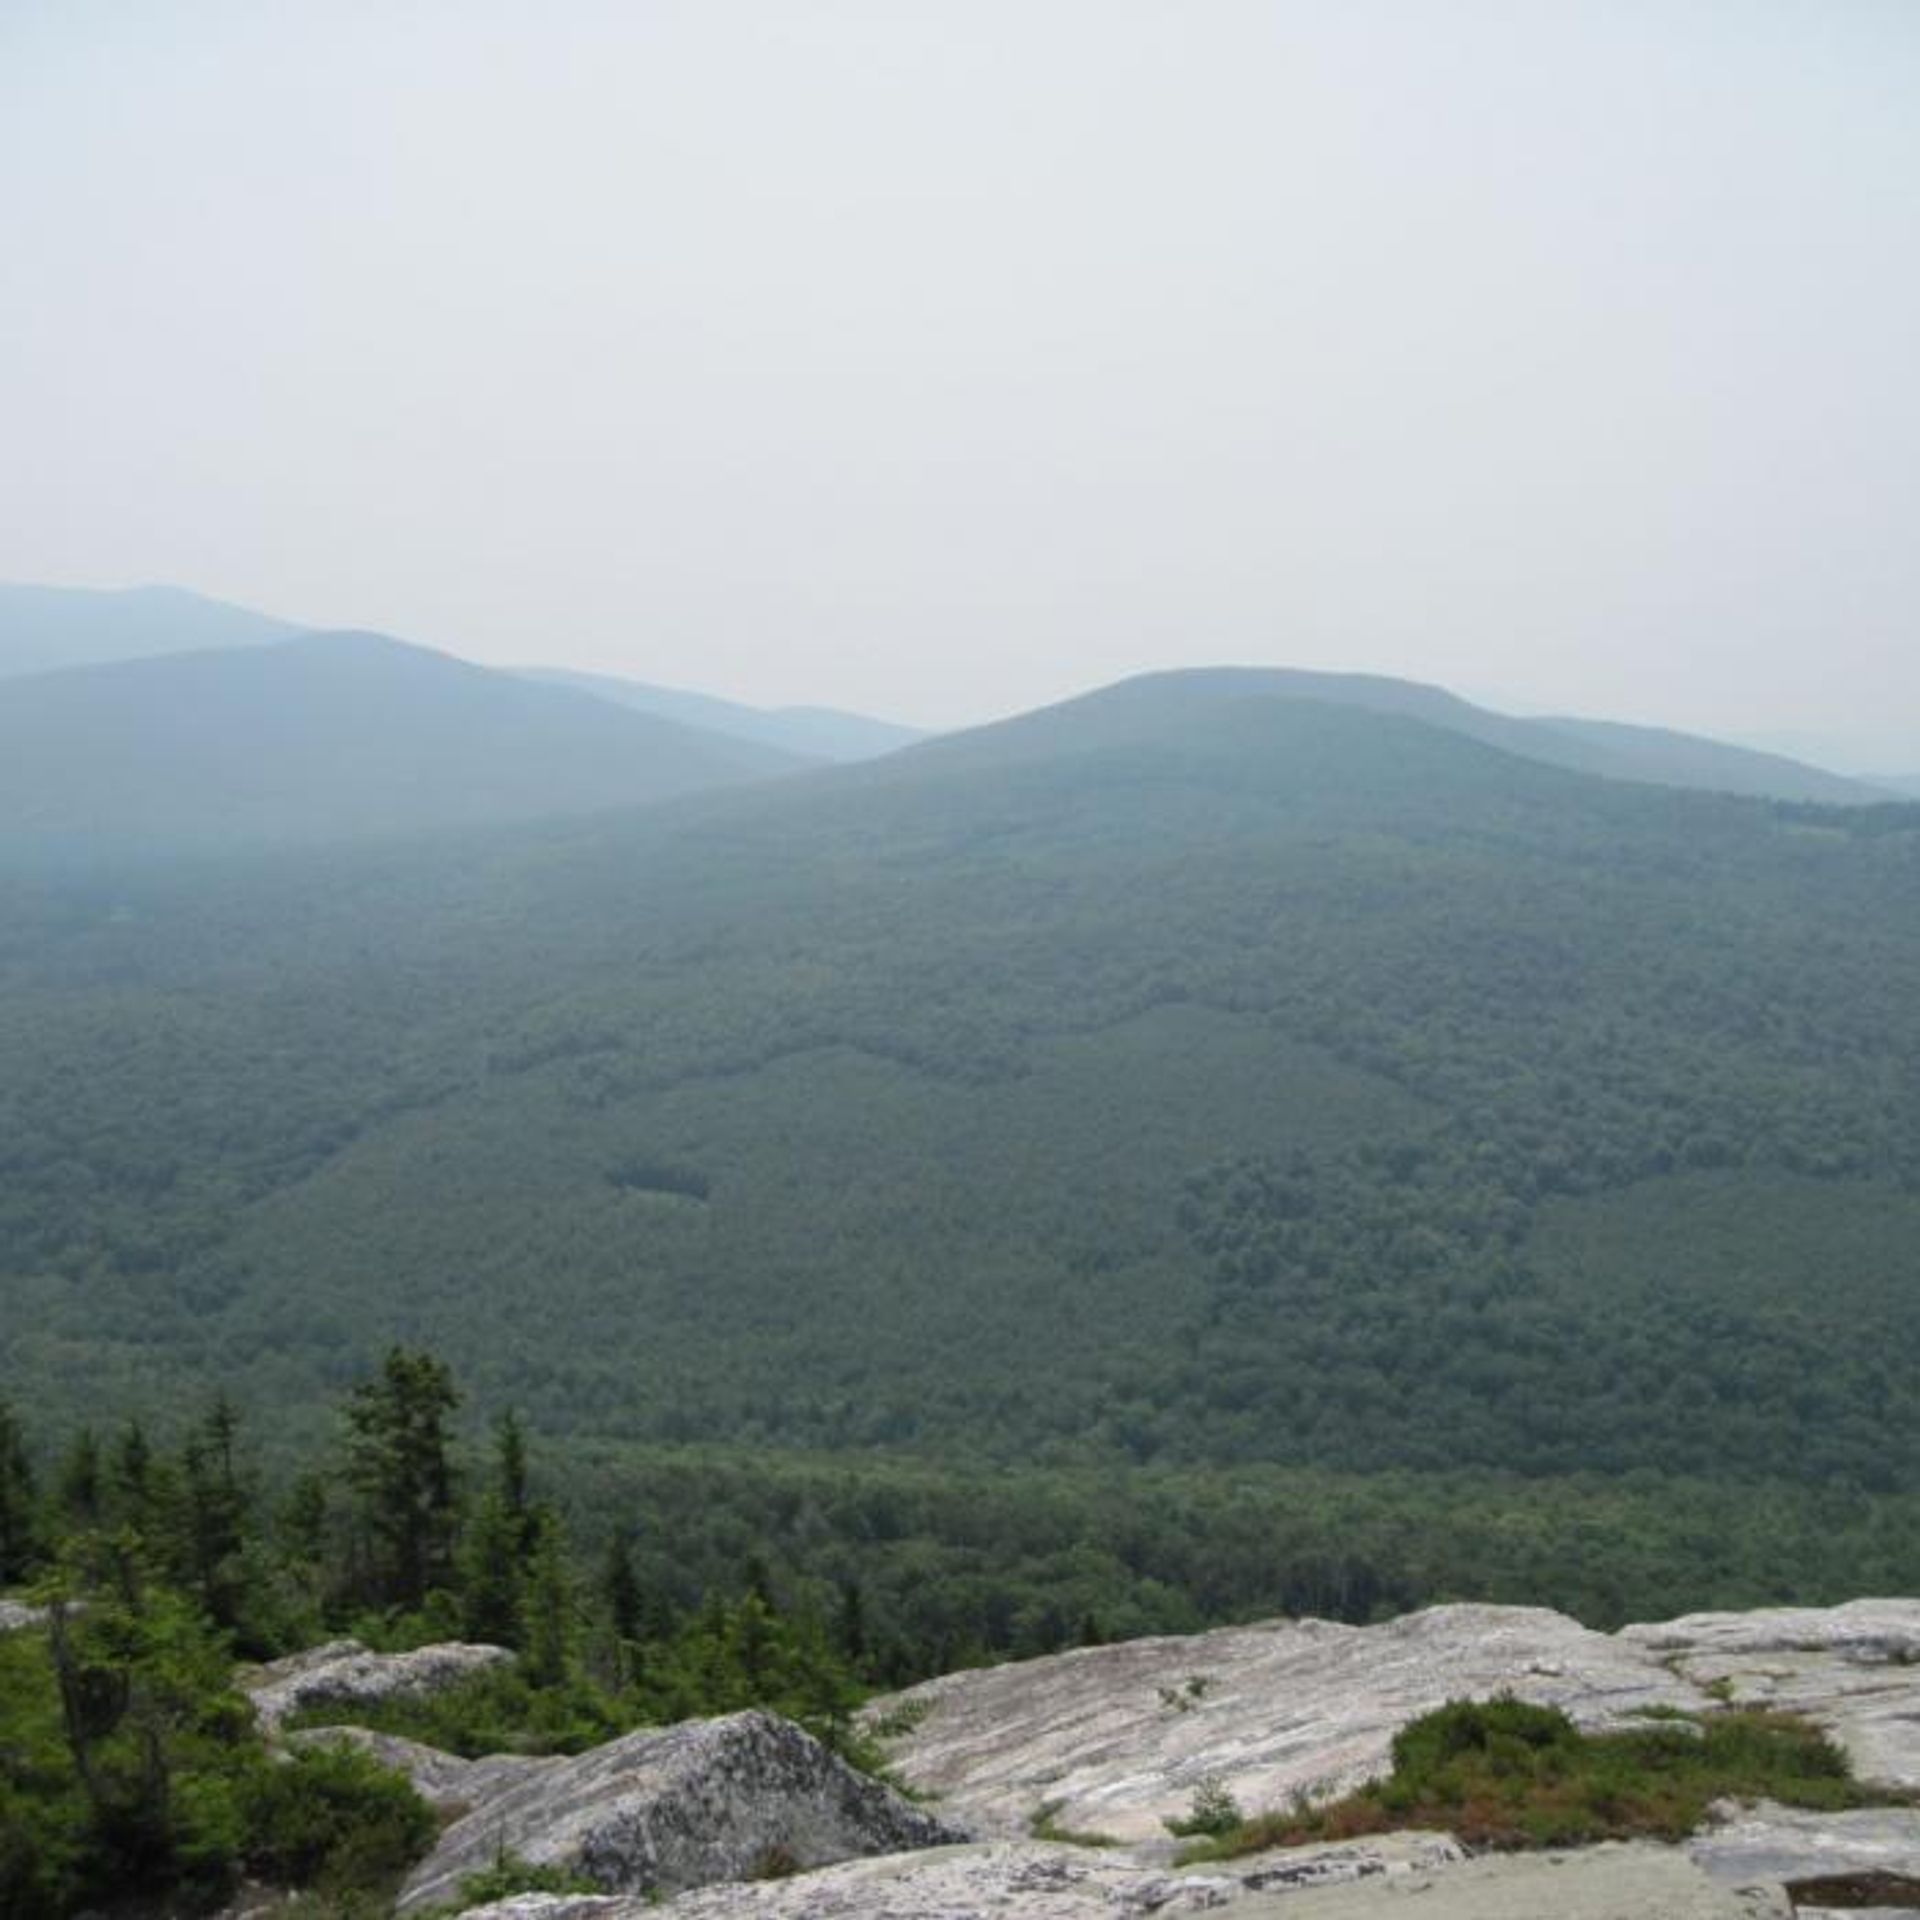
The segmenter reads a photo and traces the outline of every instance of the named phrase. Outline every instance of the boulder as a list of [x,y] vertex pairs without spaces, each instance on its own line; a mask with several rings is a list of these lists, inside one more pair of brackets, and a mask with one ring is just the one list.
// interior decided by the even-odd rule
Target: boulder
[[631,1734],[579,1756],[551,1759],[489,1781],[467,1775],[475,1797],[401,1889],[401,1913],[448,1899],[463,1879],[488,1867],[504,1851],[578,1873],[613,1892],[666,1895],[722,1880],[748,1880],[873,1854],[948,1844],[971,1837],[847,1765],[801,1729],[766,1712],[752,1711]]
[[514,1661],[510,1649],[482,1644],[440,1643],[397,1654],[378,1654],[349,1638],[325,1644],[254,1669],[242,1682],[262,1726],[272,1729],[297,1712],[316,1709],[355,1708],[397,1698],[423,1697],[438,1692],[477,1672]]
[[1249,1813],[1345,1792],[1388,1769],[1392,1735],[1407,1721],[1452,1699],[1505,1692],[1564,1709],[1586,1728],[1616,1727],[1651,1709],[1698,1709],[1712,1702],[1639,1647],[1544,1609],[1461,1605],[1438,1607],[1370,1628],[1307,1619],[1083,1649],[1015,1665],[948,1675],[873,1704],[865,1725],[886,1740],[890,1760],[904,1780],[991,1835],[1023,1835],[1044,1808],[1060,1828],[1136,1843],[1166,1841],[1164,1821],[1186,1814],[1201,1787],[1217,1782]]

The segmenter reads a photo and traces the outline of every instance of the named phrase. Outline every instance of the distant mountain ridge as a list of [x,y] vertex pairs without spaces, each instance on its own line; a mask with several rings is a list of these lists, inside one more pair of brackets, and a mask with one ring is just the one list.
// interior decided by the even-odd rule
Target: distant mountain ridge
[[0,680],[28,674],[178,653],[259,646],[292,636],[302,630],[297,624],[172,586],[158,585],[121,590],[68,589],[36,585],[0,583]]
[[662,687],[618,677],[548,668],[518,668],[522,677],[577,689],[618,704],[820,760],[847,762],[877,757],[928,737],[918,730],[858,713],[816,706],[760,708],[693,691]]
[[174,654],[18,677],[0,686],[0,838],[66,844],[217,846],[358,839],[628,807],[799,770],[806,763],[774,748],[703,732],[556,687],[544,687],[373,633],[310,633],[265,646]]
[[983,754],[1050,752],[1075,738],[1117,737],[1130,728],[1159,726],[1171,715],[1234,700],[1306,700],[1417,721],[1532,761],[1602,778],[1776,799],[1847,805],[1873,804],[1898,797],[1888,791],[1778,756],[1687,734],[1603,721],[1517,718],[1475,705],[1438,686],[1385,676],[1264,667],[1216,667],[1151,672],[969,733],[936,738],[916,751],[975,758]]
[[[1436,685],[1378,675],[1270,667],[1213,667],[1148,673],[1011,720],[956,735],[934,736],[866,715],[812,706],[765,709],[688,690],[560,668],[526,668],[497,673],[495,678],[572,695],[714,740],[742,743],[779,756],[756,772],[792,771],[807,763],[858,763],[948,739],[961,757],[1022,750],[1021,740],[1052,741],[1059,727],[1120,725],[1145,702],[1262,698],[1308,699],[1413,719],[1541,763],[1611,779],[1822,804],[1859,805],[1895,800],[1920,791],[1920,778],[1875,782],[1845,777],[1786,756],[1666,729],[1566,716],[1520,718],[1471,703]],[[239,652],[286,642],[305,630],[271,617],[168,586],[109,592],[0,584],[0,687],[32,673],[186,653]],[[526,817],[523,803],[449,800],[438,810],[446,816],[479,819]],[[700,778],[684,786],[678,776],[660,785],[673,793],[725,782]],[[569,786],[600,792],[583,771]]]

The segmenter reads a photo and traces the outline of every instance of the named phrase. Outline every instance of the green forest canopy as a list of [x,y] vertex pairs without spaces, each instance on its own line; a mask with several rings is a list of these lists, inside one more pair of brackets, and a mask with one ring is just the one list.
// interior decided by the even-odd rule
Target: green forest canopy
[[1413,720],[1297,700],[1150,696],[1135,688],[760,795],[351,855],[14,869],[0,939],[0,1272],[9,1302],[0,1377],[43,1432],[215,1383],[312,1438],[328,1397],[395,1338],[446,1353],[482,1408],[512,1404],[580,1452],[669,1446],[925,1456],[943,1468],[1617,1476],[1898,1493],[1920,1468],[1914,1358],[1920,1350],[1920,808],[1829,809],[1611,783],[1527,762]]

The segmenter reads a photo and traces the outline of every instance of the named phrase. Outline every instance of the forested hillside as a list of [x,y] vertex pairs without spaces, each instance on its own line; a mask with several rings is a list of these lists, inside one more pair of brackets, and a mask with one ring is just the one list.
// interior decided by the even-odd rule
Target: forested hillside
[[1403,716],[1149,682],[865,766],[625,817],[351,856],[15,871],[0,956],[0,1239],[5,1383],[44,1428],[214,1380],[291,1425],[392,1337],[446,1352],[483,1406],[519,1402],[540,1428],[606,1441],[925,1451],[950,1461],[1631,1472],[1893,1488],[1919,1470],[1920,808],[1816,809],[1607,782],[1533,764]]
[[312,633],[257,646],[234,646],[34,674],[0,682],[0,846],[33,855],[279,846],[386,837],[630,806],[792,771],[806,763],[776,748],[690,727],[368,633]]

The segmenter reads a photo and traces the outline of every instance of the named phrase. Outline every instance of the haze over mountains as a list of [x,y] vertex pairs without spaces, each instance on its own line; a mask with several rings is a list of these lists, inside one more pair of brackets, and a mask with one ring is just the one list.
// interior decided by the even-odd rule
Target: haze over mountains
[[[920,740],[912,730],[861,715],[811,707],[771,710],[622,679],[548,669],[503,673],[374,634],[319,634],[170,588],[103,593],[19,587],[0,589],[0,843],[21,847],[239,846],[344,841],[635,806],[896,752]],[[1095,705],[1071,702],[1034,720],[1042,738],[1065,738],[1095,715],[1107,727],[1141,703],[1286,697],[1401,716],[1546,764],[1617,779],[1838,804],[1886,800],[1890,792],[1773,755],[1677,733],[1587,720],[1511,718],[1413,681],[1263,668],[1224,668],[1138,678]],[[1016,731],[957,735],[930,748],[944,765],[966,759],[978,738],[1021,739]]]
[[300,632],[297,625],[168,585],[119,590],[86,590],[0,583],[0,681],[19,675],[175,653],[262,645]]
[[536,685],[372,634],[302,634],[266,645],[153,657],[18,678],[0,687],[0,838],[51,843],[240,845],[352,839],[631,806],[792,771],[803,763],[777,749],[694,729],[561,688]]
[[525,677],[575,688],[612,702],[824,761],[851,761],[875,757],[925,737],[922,731],[834,709],[815,707],[758,708],[700,693],[661,687],[617,677],[552,669],[522,669]]

